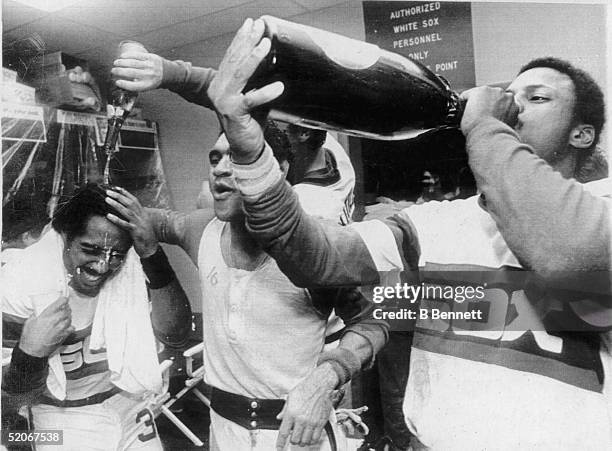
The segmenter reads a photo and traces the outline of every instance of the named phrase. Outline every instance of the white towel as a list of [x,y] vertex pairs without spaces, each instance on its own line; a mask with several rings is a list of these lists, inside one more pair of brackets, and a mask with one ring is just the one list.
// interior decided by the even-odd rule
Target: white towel
[[126,260],[119,273],[104,285],[100,293],[92,327],[90,349],[95,350],[106,348],[107,358],[113,384],[130,393],[160,392],[162,388],[162,380],[150,317],[150,311],[144,273],[138,256],[133,247],[128,253]]
[[[103,285],[98,297],[98,302],[93,321],[90,350],[106,349],[108,365],[111,372],[111,382],[121,389],[134,394],[159,393],[162,388],[162,380],[151,322],[148,298],[144,275],[138,256],[131,248],[121,271]],[[63,241],[61,235],[51,229],[38,242],[24,250],[19,258],[17,280],[10,281],[21,285],[20,291],[24,291],[31,301],[35,313],[39,314],[60,296],[66,294],[68,280],[63,262]],[[66,397],[66,378],[58,350],[49,357],[49,374],[47,380],[47,386],[55,398],[62,400]],[[27,280],[36,281],[27,286]]]

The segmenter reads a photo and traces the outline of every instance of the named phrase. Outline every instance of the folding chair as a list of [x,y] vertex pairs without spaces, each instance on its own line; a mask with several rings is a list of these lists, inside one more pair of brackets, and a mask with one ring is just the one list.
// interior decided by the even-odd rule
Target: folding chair
[[208,397],[203,394],[197,386],[201,382],[204,380],[205,369],[203,364],[198,368],[194,370],[194,357],[199,354],[203,354],[203,343],[200,343],[192,347],[185,351],[183,354],[186,364],[186,371],[188,378],[185,382],[185,387],[174,396],[175,400],[174,402],[182,397],[186,394],[191,391],[206,407],[210,408],[210,401]]
[[164,360],[160,365],[163,377],[163,394],[156,396],[153,400],[153,405],[151,409],[156,417],[161,413],[165,416],[197,447],[203,446],[203,442],[170,410],[170,407],[189,392],[193,392],[202,403],[210,408],[210,401],[196,386],[203,381],[204,375],[204,367],[202,366],[194,370],[194,358],[197,354],[201,354],[203,350],[203,342],[183,352],[186,363],[186,372],[188,377],[185,382],[185,387],[174,395],[170,394],[168,390],[170,374],[170,369],[174,362],[171,360]]

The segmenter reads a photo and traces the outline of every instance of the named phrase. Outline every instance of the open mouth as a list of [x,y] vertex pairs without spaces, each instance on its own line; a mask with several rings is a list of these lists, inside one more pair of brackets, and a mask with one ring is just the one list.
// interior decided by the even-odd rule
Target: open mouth
[[222,200],[226,199],[232,195],[235,191],[234,186],[221,182],[214,182],[212,192],[214,200]]
[[90,286],[96,286],[100,284],[104,280],[105,276],[104,274],[101,274],[94,270],[85,266],[78,267],[77,273],[82,282]]

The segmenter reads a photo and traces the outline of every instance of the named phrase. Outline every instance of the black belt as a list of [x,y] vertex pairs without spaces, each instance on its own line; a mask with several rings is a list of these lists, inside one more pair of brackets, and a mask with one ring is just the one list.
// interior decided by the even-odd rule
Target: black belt
[[[237,424],[249,430],[261,429],[276,430],[280,428],[281,421],[275,417],[281,412],[286,400],[278,399],[263,399],[246,397],[241,395],[231,393],[212,387],[211,400],[211,409],[224,418]],[[328,436],[332,451],[337,451],[337,444],[335,435],[331,423],[327,422],[324,428]]]
[[285,401],[281,399],[263,399],[246,397],[241,395],[230,393],[213,387],[211,395],[211,408],[218,414],[226,419],[235,423],[249,430],[260,429],[265,429],[278,430],[282,422],[275,417],[282,411]]
[[98,404],[108,399],[121,391],[121,389],[117,387],[113,387],[111,390],[93,395],[86,398],[74,400],[60,400],[43,395],[40,399],[40,403],[54,406],[64,408],[81,407],[89,405]]

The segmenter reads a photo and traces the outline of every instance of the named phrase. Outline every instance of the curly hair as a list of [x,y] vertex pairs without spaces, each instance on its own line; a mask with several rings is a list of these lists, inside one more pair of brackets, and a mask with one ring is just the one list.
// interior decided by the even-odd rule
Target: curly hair
[[573,120],[575,124],[582,123],[594,126],[595,135],[593,143],[589,149],[592,153],[599,140],[605,121],[605,109],[603,92],[597,83],[589,74],[573,65],[567,61],[554,57],[544,57],[535,59],[526,64],[519,70],[519,74],[534,68],[550,68],[568,76],[573,82],[575,94],[575,101],[573,115]]
[[53,228],[60,233],[65,233],[69,241],[76,237],[84,234],[86,230],[89,219],[93,216],[105,216],[110,213],[115,215],[124,220],[128,220],[121,213],[111,206],[105,201],[106,195],[106,190],[113,187],[98,183],[89,183],[76,191],[73,196],[60,206],[54,215],[51,223]]

